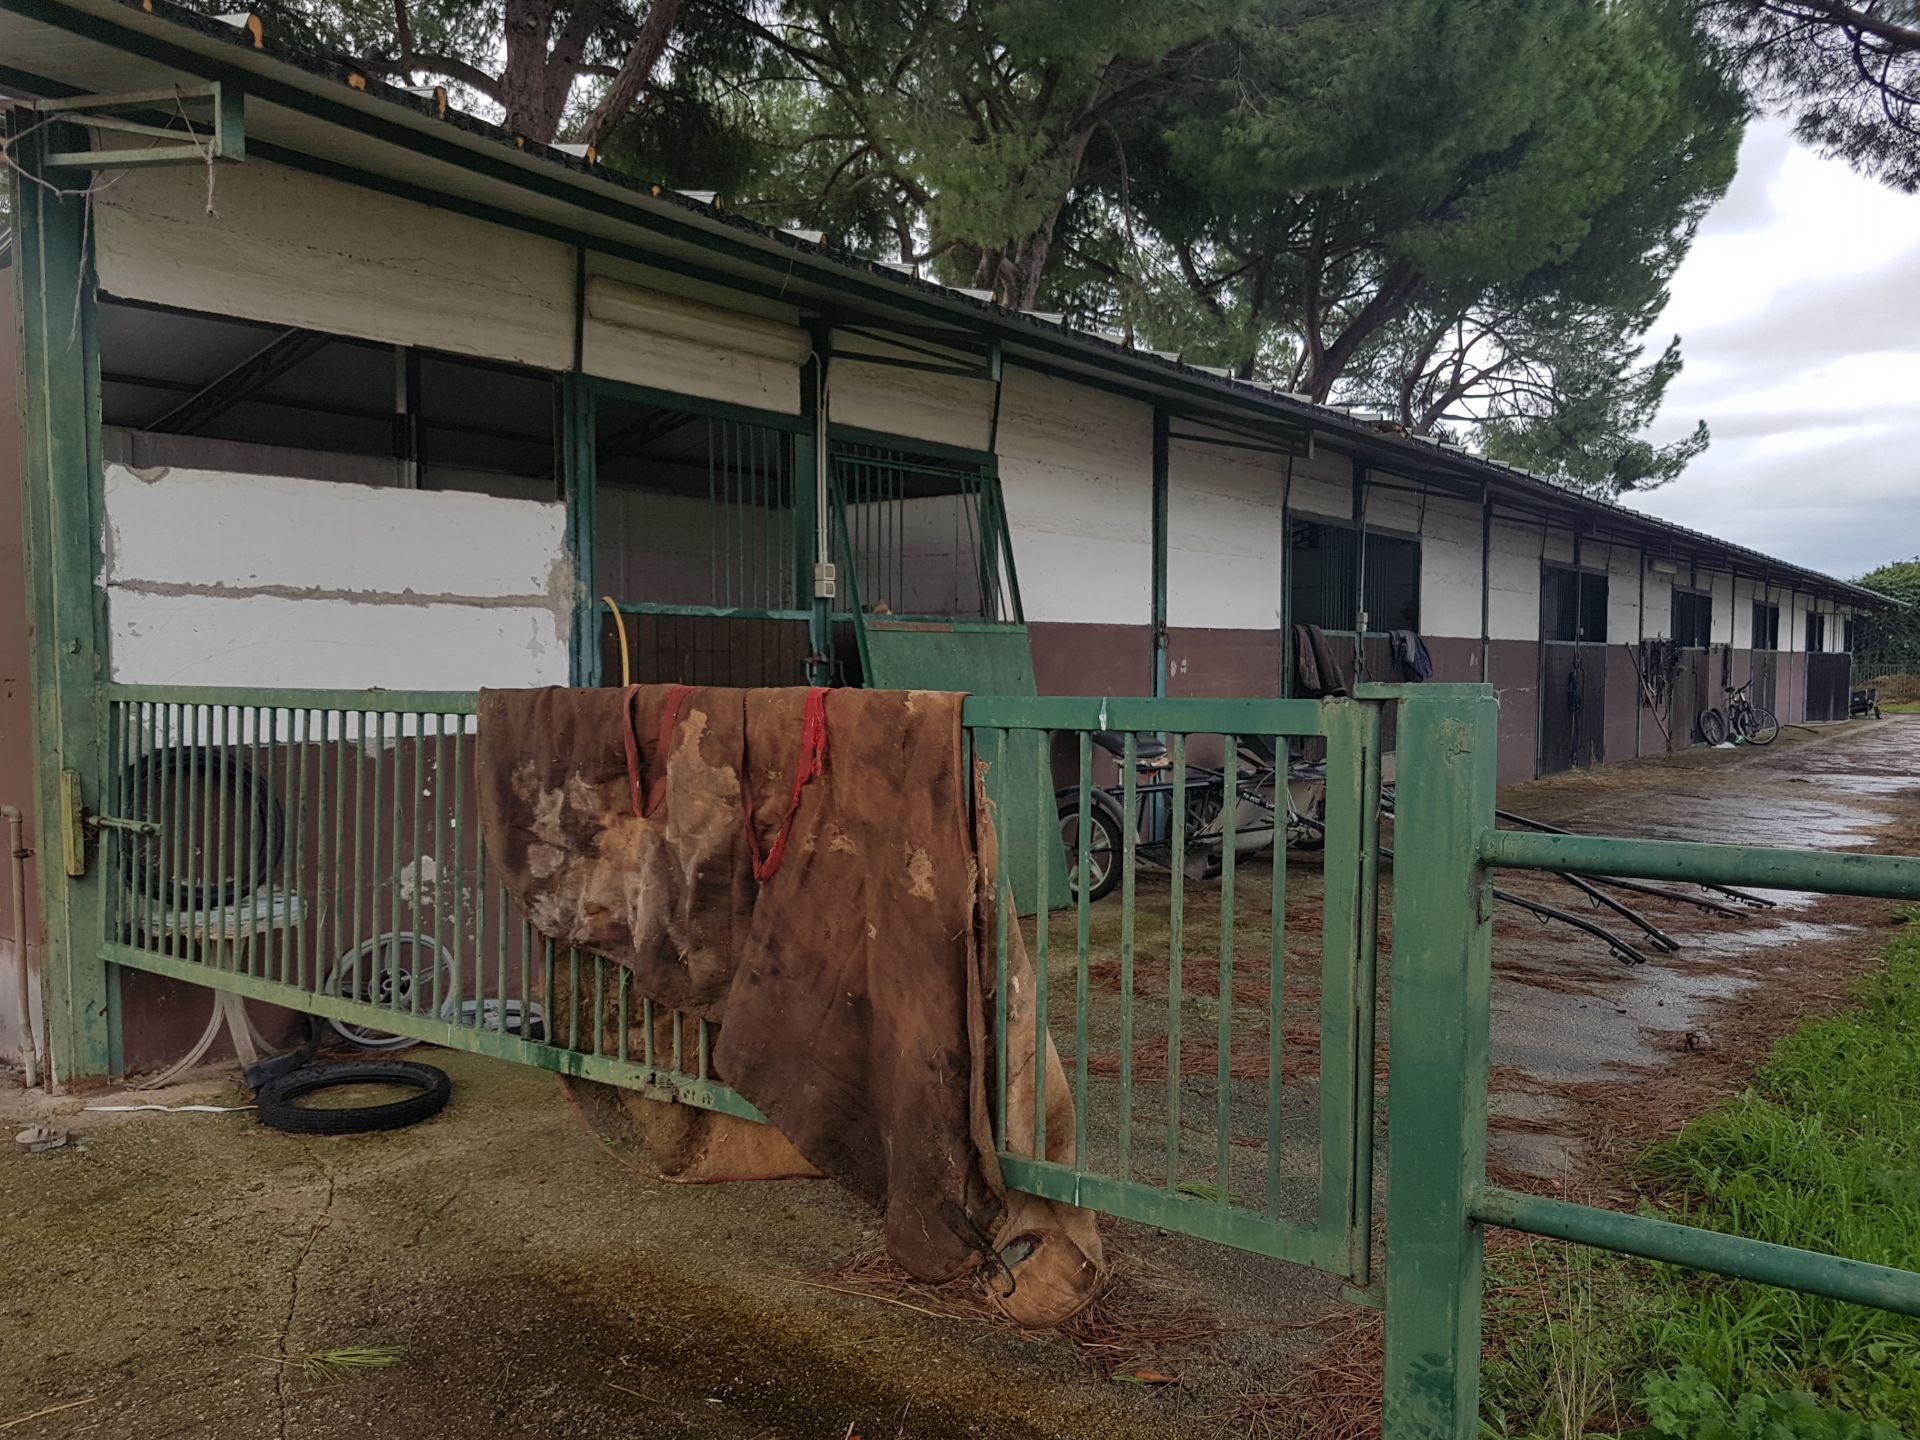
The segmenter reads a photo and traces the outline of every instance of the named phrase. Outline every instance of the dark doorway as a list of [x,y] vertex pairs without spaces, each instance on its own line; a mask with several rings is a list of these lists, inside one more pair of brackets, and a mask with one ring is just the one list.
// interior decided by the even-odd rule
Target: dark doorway
[[1843,653],[1810,653],[1807,657],[1807,693],[1805,717],[1809,722],[1839,721],[1849,717],[1851,656]]
[[1541,671],[1538,773],[1547,774],[1603,763],[1606,698],[1608,575],[1555,566],[1543,567],[1541,594]]
[[1702,738],[1697,719],[1704,709],[1718,704],[1721,698],[1709,663],[1713,625],[1713,603],[1711,593],[1675,588],[1672,599],[1672,639],[1679,653],[1672,709],[1672,732],[1674,742],[1698,743]]
[[1753,703],[1759,708],[1778,714],[1776,705],[1779,637],[1779,608],[1777,604],[1755,601],[1753,608],[1751,675]]

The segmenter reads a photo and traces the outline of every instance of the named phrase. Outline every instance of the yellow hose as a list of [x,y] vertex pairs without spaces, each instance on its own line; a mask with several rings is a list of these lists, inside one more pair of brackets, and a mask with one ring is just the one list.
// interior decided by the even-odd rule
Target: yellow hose
[[603,596],[603,602],[612,614],[618,637],[620,649],[621,673],[621,686],[625,687],[631,683],[631,676],[628,638],[622,614],[617,604],[611,596]]

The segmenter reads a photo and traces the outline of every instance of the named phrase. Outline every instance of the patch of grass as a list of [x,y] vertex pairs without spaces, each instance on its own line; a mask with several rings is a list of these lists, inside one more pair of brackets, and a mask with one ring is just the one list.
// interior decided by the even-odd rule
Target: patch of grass
[[1920,701],[1882,701],[1879,706],[1883,714],[1920,714]]
[[1523,1241],[1488,1253],[1485,1327],[1491,1343],[1481,1371],[1483,1434],[1495,1437],[1526,1437],[1530,1440],[1576,1440],[1593,1433],[1617,1432],[1636,1408],[1630,1391],[1622,1395],[1618,1377],[1647,1369],[1655,1361],[1641,1325],[1619,1323],[1619,1316],[1645,1317],[1650,1296],[1627,1262],[1606,1252],[1554,1242]]
[[288,1363],[298,1369],[304,1379],[316,1384],[341,1382],[365,1371],[390,1368],[401,1363],[404,1352],[401,1346],[365,1346],[325,1349],[294,1357]]
[[[1920,1432],[1920,1323],[1875,1310],[1667,1266],[1645,1266],[1575,1251],[1551,1267],[1539,1258],[1554,1248],[1529,1244],[1489,1256],[1491,1354],[1483,1382],[1487,1432],[1572,1439],[1591,1433],[1632,1433],[1688,1440],[1874,1440]],[[1856,1011],[1810,1023],[1780,1043],[1745,1093],[1709,1112],[1643,1156],[1639,1169],[1660,1214],[1687,1224],[1906,1269],[1920,1269],[1920,929],[1909,928],[1890,943],[1886,966],[1858,988]]]

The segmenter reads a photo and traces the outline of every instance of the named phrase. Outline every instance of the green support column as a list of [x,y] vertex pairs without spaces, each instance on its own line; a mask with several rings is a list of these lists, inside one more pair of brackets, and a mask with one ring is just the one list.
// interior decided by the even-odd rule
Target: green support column
[[1152,445],[1152,574],[1151,625],[1153,652],[1152,696],[1158,698],[1167,695],[1170,648],[1168,627],[1169,513],[1169,416],[1164,409],[1156,407],[1153,414]]
[[[818,593],[817,565],[831,558],[829,515],[830,456],[826,394],[826,380],[830,351],[830,329],[816,325],[812,330],[812,352],[802,372],[801,414],[813,421],[813,429],[794,433],[794,466],[796,539],[799,543],[796,574],[800,592],[796,599],[808,612],[810,651],[808,683],[819,687],[833,683],[833,609],[853,607],[848,593],[831,599]],[[851,582],[847,575],[837,581],[844,586]],[[863,683],[872,685],[871,676],[863,676]]]
[[583,376],[575,373],[560,377],[561,437],[567,546],[574,577],[570,654],[570,685],[593,686],[602,684],[600,632],[602,608],[595,581],[595,411],[593,395]]
[[1488,871],[1477,860],[1494,819],[1498,703],[1486,685],[1391,687],[1398,695],[1389,1099],[1384,1414],[1383,1440],[1472,1440],[1478,1431],[1482,1240],[1468,1207],[1485,1171],[1492,896]]
[[102,475],[99,446],[100,407],[94,295],[84,195],[90,175],[45,167],[51,150],[85,148],[85,136],[64,127],[21,134],[33,117],[16,112],[13,158],[43,185],[16,173],[12,190],[18,272],[25,546],[28,575],[36,794],[36,848],[43,930],[42,975],[53,1070],[61,1082],[113,1073],[118,1055],[117,973],[101,959],[102,874],[97,855],[88,855],[88,874],[71,878],[62,863],[62,772],[78,775],[85,803],[98,807],[105,778],[104,714],[101,687],[107,668],[105,599],[95,580],[101,568]]

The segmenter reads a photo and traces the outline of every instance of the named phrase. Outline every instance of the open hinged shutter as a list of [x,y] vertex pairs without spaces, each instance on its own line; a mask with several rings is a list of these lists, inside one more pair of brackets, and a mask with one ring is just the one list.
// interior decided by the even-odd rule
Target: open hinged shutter
[[[1037,693],[1005,514],[991,456],[929,447],[908,449],[864,439],[835,439],[830,450],[831,510],[844,601],[853,622],[862,681],[869,688],[1031,696]],[[988,797],[1010,815],[1033,816],[1037,805],[1053,810],[1052,785],[1043,781],[1044,735],[1010,736],[1007,774],[988,773]],[[1009,867],[1021,912],[1032,911],[1038,826],[1009,825],[1002,862]],[[1048,891],[1057,898],[1067,895],[1064,848],[1054,842]]]

